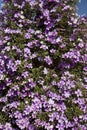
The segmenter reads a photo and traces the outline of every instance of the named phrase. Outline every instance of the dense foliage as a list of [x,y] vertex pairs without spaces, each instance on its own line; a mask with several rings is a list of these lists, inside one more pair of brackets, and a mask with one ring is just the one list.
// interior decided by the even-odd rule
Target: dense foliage
[[80,18],[76,13],[76,0],[3,0],[4,4],[2,11],[1,17],[3,23],[1,24],[0,31],[1,38],[0,41],[0,123],[0,130],[87,130],[87,99],[86,95],[87,89],[87,47],[86,38],[81,30],[83,28],[85,28],[86,18]]

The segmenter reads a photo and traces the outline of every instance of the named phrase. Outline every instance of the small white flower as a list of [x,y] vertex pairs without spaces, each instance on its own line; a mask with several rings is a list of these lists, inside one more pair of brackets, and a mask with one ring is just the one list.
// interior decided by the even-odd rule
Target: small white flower
[[40,34],[42,32],[38,30],[34,33],[36,34]]
[[47,46],[43,44],[43,45],[40,46],[41,49],[46,50],[48,49],[48,46]]
[[21,24],[17,25],[20,27],[23,27],[23,25]]
[[78,38],[79,43],[80,42],[84,42],[83,41],[81,38]]
[[23,11],[21,11],[21,14],[23,14]]
[[56,42],[61,42],[62,39],[59,37],[56,39]]
[[39,43],[43,44],[45,42],[42,41]]
[[48,73],[48,70],[45,68],[44,67],[43,73],[46,74]]
[[48,130],[52,130],[53,129],[53,125],[50,125],[48,128]]
[[51,105],[55,104],[53,103],[55,102],[51,99],[49,99],[48,103]]
[[2,74],[0,74],[0,80],[4,80],[4,77],[6,77]]
[[75,25],[77,23],[78,19],[74,19],[73,23],[74,22]]
[[24,19],[24,16],[22,15],[19,16],[21,17],[19,18]]
[[8,42],[7,45],[10,45],[10,42]]

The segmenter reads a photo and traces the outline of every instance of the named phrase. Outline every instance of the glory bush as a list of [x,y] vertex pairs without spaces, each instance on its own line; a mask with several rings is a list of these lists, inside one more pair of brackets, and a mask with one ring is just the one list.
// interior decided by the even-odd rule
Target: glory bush
[[87,21],[85,17],[81,18],[77,15],[76,10],[76,0],[3,0],[4,5],[3,5],[1,14],[2,22],[0,29],[0,33],[1,37],[0,42],[0,123],[0,129],[3,130],[87,130],[87,81],[87,40],[82,29],[85,29]]

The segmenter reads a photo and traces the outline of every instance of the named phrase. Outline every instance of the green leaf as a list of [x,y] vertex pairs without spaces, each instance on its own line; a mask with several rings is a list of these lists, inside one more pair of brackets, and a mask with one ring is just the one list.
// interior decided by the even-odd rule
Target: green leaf
[[5,124],[8,120],[8,117],[4,112],[0,111],[0,122],[1,124]]
[[20,106],[18,106],[18,110],[23,111],[24,111],[25,105],[26,104],[22,101],[20,101]]

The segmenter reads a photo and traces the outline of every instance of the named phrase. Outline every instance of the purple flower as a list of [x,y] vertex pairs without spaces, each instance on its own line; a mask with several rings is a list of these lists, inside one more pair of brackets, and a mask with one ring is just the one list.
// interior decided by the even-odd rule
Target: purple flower
[[55,49],[51,49],[50,51],[53,55],[54,54],[56,50]]
[[62,42],[62,37],[61,36],[57,38],[56,41],[58,43]]
[[82,95],[82,94],[81,90],[77,89],[79,90],[75,91],[75,94],[79,97],[83,96]]
[[0,45],[3,45],[3,42],[4,41],[0,40]]
[[[87,78],[87,46],[85,34],[81,30],[87,23],[87,17],[78,17],[76,13],[76,6],[73,0],[71,4],[68,0],[3,0],[4,5],[0,14],[0,17],[2,22],[0,25],[0,84],[0,102],[1,104],[0,109],[0,113],[2,120],[0,117],[1,123],[5,118],[5,123],[0,124],[0,130],[34,130],[38,129],[55,130],[55,129],[62,130],[76,130],[80,129],[82,130],[86,130],[87,111],[86,100]],[[80,109],[82,112],[75,112]]]
[[12,130],[11,124],[10,123],[6,123],[4,127],[5,130]]
[[52,64],[52,60],[51,60],[50,56],[46,56],[44,60],[45,60],[48,65],[51,65]]
[[29,75],[27,71],[26,71],[22,73],[22,76],[26,79],[28,76]]
[[29,86],[32,88],[35,87],[36,84],[32,81],[33,82],[29,82]]
[[48,46],[47,46],[43,44],[43,45],[40,46],[41,49],[46,50],[48,49]]
[[16,122],[18,126],[21,130],[29,128],[28,127],[29,123],[27,118],[23,118],[23,116],[21,119],[17,119]]
[[25,36],[26,39],[30,39],[32,35],[30,33],[26,33]]

